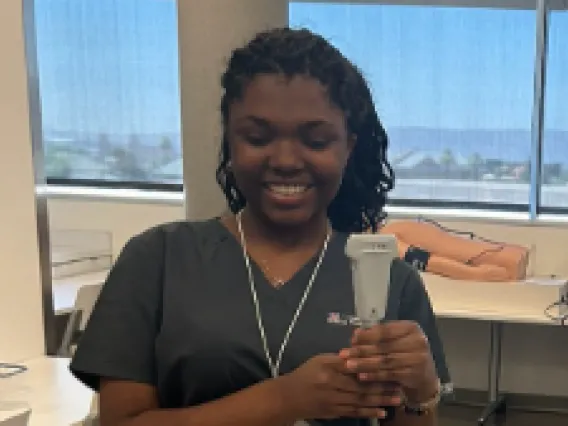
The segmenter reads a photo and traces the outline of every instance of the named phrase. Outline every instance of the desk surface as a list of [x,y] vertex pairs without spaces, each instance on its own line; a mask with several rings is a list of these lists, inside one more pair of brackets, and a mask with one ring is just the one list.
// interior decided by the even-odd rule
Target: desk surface
[[30,406],[32,411],[28,426],[67,426],[82,419],[88,414],[93,394],[91,390],[84,386],[72,376],[68,369],[69,359],[43,357],[24,363],[28,367],[28,371],[7,379],[3,379],[1,384],[15,390],[15,398],[22,399]]
[[100,284],[105,281],[108,274],[108,270],[101,271],[72,276],[54,280],[52,286],[54,306],[54,310],[57,315],[68,313],[74,306],[78,290],[83,286],[87,285]]
[[559,286],[516,282],[494,283],[459,281],[429,274],[422,275],[436,315],[443,318],[451,318],[531,324],[558,325],[558,323],[548,318],[544,312],[548,306],[559,299]]
[[[453,280],[431,274],[423,274],[424,281],[432,302],[435,313],[439,317],[535,324],[555,325],[544,313],[545,308],[558,299],[558,287],[524,283],[489,283],[462,281]],[[56,314],[62,314],[68,312],[73,308],[78,290],[85,285],[99,284],[105,281],[109,271],[105,270],[56,280],[53,283],[54,306]]]

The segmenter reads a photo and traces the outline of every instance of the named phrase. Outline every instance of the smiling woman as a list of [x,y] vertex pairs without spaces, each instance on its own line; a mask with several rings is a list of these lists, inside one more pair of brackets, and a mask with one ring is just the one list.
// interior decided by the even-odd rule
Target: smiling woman
[[[255,158],[264,158],[265,163],[294,160],[295,164],[288,163],[274,168],[289,181],[311,178],[319,198],[320,214],[327,212],[334,229],[349,232],[359,232],[370,227],[375,228],[383,218],[382,209],[386,200],[386,193],[393,188],[393,172],[386,158],[387,136],[377,116],[370,91],[360,72],[333,46],[321,37],[315,37],[308,30],[298,30],[291,35],[285,30],[278,30],[261,34],[246,47],[235,51],[221,82],[225,91],[221,105],[224,127],[220,165],[217,172],[218,180],[228,199],[232,212],[240,211],[247,202],[259,204],[252,193],[245,194],[242,185],[239,167],[233,172],[229,165],[236,168],[239,158],[231,158],[243,150],[243,140],[257,147]],[[299,169],[303,175],[298,177]]]
[[247,210],[275,224],[294,227],[297,232],[305,232],[296,225],[310,227],[325,223],[326,209],[333,199],[340,186],[344,169],[354,145],[355,137],[348,135],[342,111],[328,101],[325,89],[318,81],[304,76],[288,77],[280,75],[264,75],[256,78],[249,83],[244,97],[230,104],[227,134],[231,164],[230,172],[234,176],[236,184],[247,201]]
[[386,195],[393,185],[393,174],[386,157],[387,137],[376,114],[368,87],[356,67],[322,37],[306,30],[282,28],[260,33],[245,46],[234,51],[222,79],[223,93],[221,104],[223,135],[217,178],[227,198],[231,213],[201,222],[181,222],[155,227],[134,238],[126,247],[109,276],[72,363],[72,371],[87,384],[100,391],[102,425],[139,426],[159,424],[213,426],[290,425],[306,419],[312,424],[363,425],[371,419],[384,419],[398,426],[433,425],[441,386],[449,377],[430,302],[417,272],[401,261],[392,262],[385,323],[367,330],[354,330],[333,320],[354,314],[354,299],[350,264],[345,252],[348,235],[381,225]]

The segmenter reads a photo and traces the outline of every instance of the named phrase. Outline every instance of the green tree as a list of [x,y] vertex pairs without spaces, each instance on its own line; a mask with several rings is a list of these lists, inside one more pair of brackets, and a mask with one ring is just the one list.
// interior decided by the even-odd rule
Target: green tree
[[135,154],[132,150],[119,147],[117,147],[112,150],[112,159],[111,172],[118,177],[123,179],[139,181],[147,178],[145,171],[139,165]]
[[523,183],[529,183],[531,178],[531,163],[529,160],[520,166],[521,170],[518,176],[518,180]]
[[46,177],[52,178],[67,179],[71,177],[72,173],[72,167],[68,155],[64,152],[57,150],[47,150],[45,156],[45,171]]
[[468,159],[468,165],[471,171],[473,179],[478,180],[481,178],[481,169],[484,164],[483,158],[477,153],[473,153]]
[[138,156],[141,151],[142,147],[142,145],[139,138],[136,134],[132,134],[129,138],[127,146],[127,150],[134,156]]
[[97,161],[104,162],[107,158],[112,156],[112,146],[110,141],[108,135],[104,134],[100,134],[97,143]]
[[442,153],[439,160],[439,164],[443,167],[446,178],[449,174],[450,170],[454,165],[455,167],[456,161],[453,152],[448,148],[446,148]]
[[164,136],[161,141],[160,146],[160,150],[161,164],[164,165],[169,163],[175,160],[176,155],[175,154],[174,146],[170,137]]

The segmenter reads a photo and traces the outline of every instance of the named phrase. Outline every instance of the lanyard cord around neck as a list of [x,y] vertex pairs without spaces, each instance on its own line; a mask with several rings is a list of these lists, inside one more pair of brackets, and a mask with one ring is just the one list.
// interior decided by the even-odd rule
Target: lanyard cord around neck
[[332,233],[328,231],[316,264],[301,298],[286,332],[277,355],[276,362],[272,359],[269,349],[260,309],[260,305],[257,294],[250,258],[247,251],[246,240],[242,225],[241,214],[242,211],[236,214],[236,221],[242,249],[244,261],[246,266],[249,280],[250,289],[255,309],[255,315],[266,358],[270,368],[273,379],[278,377],[281,363],[284,352],[296,323],[314,283],[326,253],[329,241]]

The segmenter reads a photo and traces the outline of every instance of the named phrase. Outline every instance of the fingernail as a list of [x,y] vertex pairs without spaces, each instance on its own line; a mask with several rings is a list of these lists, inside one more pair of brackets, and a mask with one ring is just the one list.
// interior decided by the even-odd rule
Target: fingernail
[[368,373],[360,373],[359,376],[359,380],[365,381],[369,379],[369,377]]
[[377,415],[377,417],[382,419],[387,417],[387,412],[384,410],[378,410]]
[[391,401],[392,403],[393,404],[398,406],[399,405],[403,402],[402,401],[400,397],[393,397]]
[[356,361],[352,360],[348,360],[346,363],[346,367],[349,369],[354,369],[358,366],[357,365]]
[[344,349],[340,351],[339,356],[342,358],[349,358],[350,352],[348,349]]

